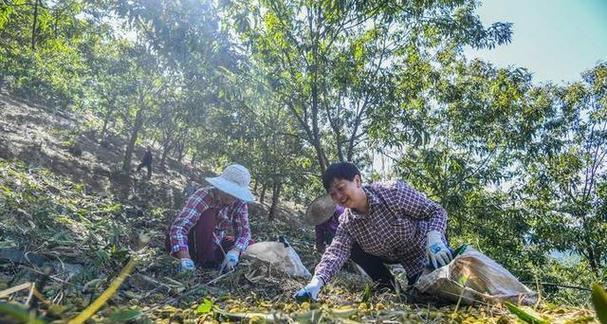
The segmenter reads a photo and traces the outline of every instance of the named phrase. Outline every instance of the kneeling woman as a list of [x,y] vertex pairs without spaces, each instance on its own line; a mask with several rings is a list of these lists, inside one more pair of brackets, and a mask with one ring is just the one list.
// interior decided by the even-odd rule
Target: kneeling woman
[[323,185],[335,203],[346,208],[339,218],[339,223],[333,240],[323,254],[310,283],[295,294],[295,298],[316,300],[323,285],[328,283],[350,257],[381,287],[394,288],[394,278],[385,264],[402,264],[407,274],[409,284],[413,285],[428,262],[435,268],[448,264],[452,258],[445,236],[447,221],[446,211],[440,206],[402,181],[377,182],[363,186],[360,172],[354,164],[345,162],[331,164],[323,174]]
[[[248,208],[246,203],[255,200],[248,187],[250,182],[250,172],[244,167],[235,163],[225,168],[221,176],[205,179],[211,186],[201,188],[189,197],[185,206],[177,216],[170,227],[169,236],[170,241],[168,246],[171,255],[180,259],[181,271],[193,271],[195,266],[208,267],[213,267],[221,264],[221,271],[234,269],[238,262],[240,255],[250,244],[251,234],[248,218]],[[226,232],[232,232],[233,236],[227,236]]]

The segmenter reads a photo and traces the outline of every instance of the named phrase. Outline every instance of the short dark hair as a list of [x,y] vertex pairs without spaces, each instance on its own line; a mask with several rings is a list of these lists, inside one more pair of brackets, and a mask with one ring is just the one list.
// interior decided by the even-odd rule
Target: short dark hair
[[331,185],[334,180],[342,179],[350,181],[354,180],[356,175],[361,176],[360,172],[356,166],[352,163],[348,162],[338,162],[330,165],[325,171],[322,176],[323,185],[326,191],[328,192]]

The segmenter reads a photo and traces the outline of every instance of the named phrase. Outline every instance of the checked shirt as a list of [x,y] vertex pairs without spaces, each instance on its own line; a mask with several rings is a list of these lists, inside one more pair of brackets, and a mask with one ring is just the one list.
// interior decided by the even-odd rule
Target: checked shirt
[[428,232],[434,230],[444,234],[446,229],[447,217],[446,211],[440,206],[402,181],[391,181],[389,182],[378,182],[361,187],[367,195],[369,206],[369,214],[361,215],[348,208],[340,217],[340,222],[334,239],[323,255],[315,270],[315,275],[319,277],[326,283],[338,272],[349,257],[353,243],[357,242],[364,251],[370,254],[384,258],[395,263],[401,263],[410,277],[422,272],[426,262],[425,248]]
[[217,224],[215,229],[214,236],[215,243],[219,244],[224,237],[226,232],[232,232],[235,238],[235,242],[234,246],[244,251],[247,247],[251,238],[251,234],[248,217],[248,208],[245,202],[237,199],[235,202],[228,206],[218,203],[212,187],[205,187],[198,190],[190,196],[185,206],[177,216],[170,228],[171,254],[174,254],[179,251],[188,251],[188,234],[190,230],[198,221],[202,213],[211,208],[218,209],[216,220]]

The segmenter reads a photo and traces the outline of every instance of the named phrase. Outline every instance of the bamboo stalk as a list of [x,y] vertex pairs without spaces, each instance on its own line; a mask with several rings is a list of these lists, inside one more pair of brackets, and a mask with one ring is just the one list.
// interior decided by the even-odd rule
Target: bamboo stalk
[[31,282],[28,282],[0,291],[0,298],[3,298],[8,296],[16,292],[26,289],[30,288],[32,284]]
[[79,324],[83,323],[101,308],[116,292],[120,286],[123,282],[133,270],[137,262],[135,258],[133,257],[122,270],[117,277],[113,280],[108,288],[92,303],[77,316],[73,319],[68,322],[68,324]]

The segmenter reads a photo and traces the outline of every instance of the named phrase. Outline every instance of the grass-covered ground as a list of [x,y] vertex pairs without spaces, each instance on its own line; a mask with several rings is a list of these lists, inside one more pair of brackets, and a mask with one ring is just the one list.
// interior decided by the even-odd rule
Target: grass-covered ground
[[[451,305],[440,307],[430,304],[408,303],[406,295],[384,292],[368,293],[365,280],[356,274],[344,272],[324,289],[319,303],[295,303],[291,295],[306,282],[285,277],[263,265],[244,260],[236,271],[218,279],[219,273],[213,270],[197,271],[195,275],[185,277],[176,272],[175,262],[163,252],[164,233],[169,220],[177,210],[151,206],[141,208],[111,196],[87,192],[85,185],[72,182],[45,169],[14,161],[0,160],[0,280],[1,300],[17,311],[24,311],[47,321],[64,321],[75,317],[106,290],[112,281],[132,257],[138,262],[129,277],[92,318],[96,322],[114,322],[130,320],[137,322],[186,322],[238,320],[296,322],[423,322],[427,323],[458,322],[515,322],[517,318],[501,305],[456,306]],[[266,222],[261,208],[253,208],[251,217],[254,236],[266,239],[285,234],[310,269],[319,257],[312,252],[312,231],[296,231],[283,221]],[[572,323],[593,322],[594,312],[587,308],[552,305],[548,299],[534,308],[546,320]],[[5,293],[11,287],[25,287],[27,283],[35,283],[16,292]],[[9,322],[9,317],[4,315],[0,322]]]

